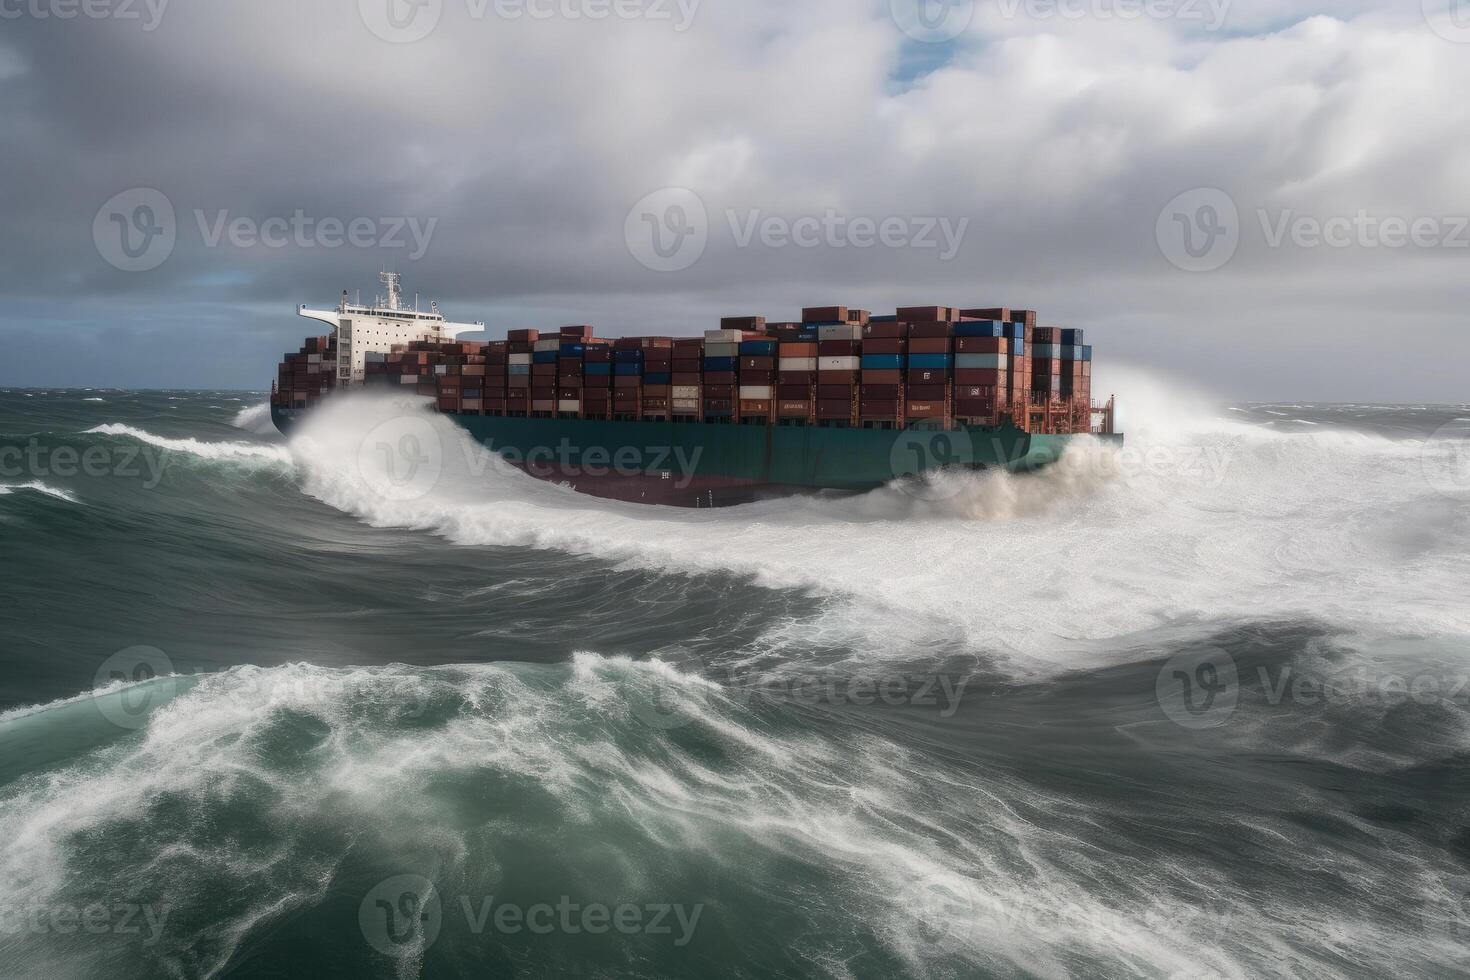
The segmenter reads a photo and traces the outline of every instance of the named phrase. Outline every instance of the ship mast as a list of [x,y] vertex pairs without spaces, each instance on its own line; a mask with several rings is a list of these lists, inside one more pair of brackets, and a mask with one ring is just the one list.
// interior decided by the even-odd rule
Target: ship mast
[[401,310],[401,296],[400,273],[384,271],[380,273],[380,281],[388,290],[387,295],[382,304],[382,308],[393,311]]

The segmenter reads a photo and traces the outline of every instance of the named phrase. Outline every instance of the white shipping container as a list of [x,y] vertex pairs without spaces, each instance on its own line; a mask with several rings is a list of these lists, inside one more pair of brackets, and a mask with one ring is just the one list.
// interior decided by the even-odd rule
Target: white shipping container
[[676,400],[683,399],[693,399],[697,400],[701,395],[701,386],[693,385],[676,385],[672,387],[671,397]]
[[817,371],[817,357],[783,357],[778,359],[778,369],[782,371]]
[[317,364],[321,363],[321,355],[318,353],[307,353],[307,364]]
[[715,342],[716,343],[706,343],[704,351],[704,357],[739,357],[739,344],[735,343]]
[[407,385],[416,385],[418,381],[417,375],[400,375],[400,383]]
[[772,387],[765,385],[743,385],[738,387],[739,393],[738,397],[743,400],[765,400],[773,398]]
[[580,400],[561,399],[557,403],[557,410],[561,412],[576,412],[580,411],[581,404]]
[[955,368],[960,369],[982,369],[1005,370],[1007,366],[1007,358],[1006,354],[984,353],[960,353],[955,356]]
[[823,371],[852,371],[859,370],[861,361],[860,356],[828,356],[819,358],[818,370]]
[[818,327],[818,341],[845,340],[862,340],[862,326],[858,324],[836,324]]
[[676,413],[683,414],[697,414],[700,406],[698,399],[671,399],[671,410]]
[[442,376],[446,376],[448,372],[448,365],[434,365],[434,374]]
[[558,351],[560,347],[560,342],[559,338],[553,338],[534,341],[533,350],[538,352],[549,351]]
[[707,342],[724,343],[739,343],[743,338],[743,332],[739,330],[727,329],[713,329],[704,331],[704,338]]
[[529,353],[513,353],[508,355],[508,363],[515,365],[528,365],[532,363],[532,355]]

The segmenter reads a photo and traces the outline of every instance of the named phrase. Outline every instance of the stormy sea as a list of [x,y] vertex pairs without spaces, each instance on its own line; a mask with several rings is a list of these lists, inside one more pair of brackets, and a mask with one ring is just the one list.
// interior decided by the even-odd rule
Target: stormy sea
[[[1039,474],[964,473],[843,498],[810,497],[713,510],[664,509],[596,500],[491,464],[447,418],[382,397],[351,396],[321,410],[288,440],[273,432],[262,392],[5,389],[0,406],[0,976],[57,978],[456,977],[1438,977],[1470,974],[1470,409],[1431,405],[1219,404],[1143,383],[1122,395],[1123,449],[1088,444]],[[406,494],[364,440],[378,425],[408,410],[439,444],[434,479]]]

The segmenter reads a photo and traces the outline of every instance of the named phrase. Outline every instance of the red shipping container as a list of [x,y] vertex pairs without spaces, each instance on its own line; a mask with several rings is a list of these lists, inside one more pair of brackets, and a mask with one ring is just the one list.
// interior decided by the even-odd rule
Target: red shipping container
[[955,384],[960,385],[1004,385],[1010,376],[1008,371],[993,369],[970,369],[959,369],[955,373]]
[[885,339],[904,338],[908,336],[908,324],[900,322],[880,322],[878,323],[868,323],[864,326],[863,335],[864,341],[875,339]]
[[947,405],[943,400],[935,401],[916,401],[911,399],[906,402],[906,415],[911,418],[944,418],[947,413]]
[[955,309],[947,306],[920,306],[899,308],[896,311],[898,320],[912,324],[920,322],[948,322],[954,320],[956,315]]
[[706,397],[729,399],[733,398],[736,386],[732,384],[707,384],[703,387]]
[[859,417],[863,419],[885,421],[897,421],[902,415],[902,403],[897,401],[884,400],[875,402],[864,401],[859,404]]
[[901,384],[903,372],[897,369],[887,369],[883,370],[862,370],[861,375],[861,382],[865,388],[875,384],[896,386]]
[[814,415],[816,402],[810,399],[801,399],[797,400],[782,400],[777,403],[777,414],[782,417],[802,417],[809,418]]
[[762,316],[734,316],[730,317],[721,317],[720,322],[720,329],[745,330],[758,331],[764,329],[766,325],[766,318]]
[[689,372],[673,371],[671,377],[671,383],[678,386],[699,385],[703,383],[703,375],[699,372]]
[[580,380],[583,387],[589,389],[606,389],[612,387],[613,376],[609,375],[589,375]]
[[910,368],[904,373],[909,384],[922,384],[945,383],[949,372],[944,369],[918,369]]
[[947,337],[919,337],[910,340],[908,350],[909,354],[945,354],[951,352],[953,342]]
[[776,366],[776,358],[767,356],[755,356],[753,357],[743,357],[739,359],[738,368],[742,375],[747,371],[765,371],[774,370]]
[[585,363],[610,363],[612,360],[612,349],[608,347],[588,348],[584,354],[583,359]]
[[861,390],[861,400],[866,401],[890,400],[897,402],[902,396],[902,386],[895,384],[869,384],[863,383]]
[[819,371],[777,371],[778,384],[815,384],[819,376]]
[[509,330],[507,334],[508,348],[511,352],[526,352],[518,350],[508,344],[521,344],[530,345],[539,339],[539,330],[530,329]]
[[854,397],[857,393],[857,385],[844,385],[824,383],[817,386],[817,395],[819,400],[834,400]]
[[772,370],[742,370],[739,375],[740,384],[758,385],[774,383],[776,372]]
[[837,340],[829,340],[818,342],[818,356],[850,356],[859,354],[861,349],[861,341]]
[[737,379],[735,371],[721,371],[719,372],[705,372],[703,377],[706,384],[735,384]]
[[770,415],[773,410],[773,401],[768,399],[758,400],[741,399],[739,403],[739,410],[741,415]]
[[642,379],[638,376],[624,375],[613,376],[614,385],[612,386],[617,390],[635,389],[641,386]]
[[849,310],[844,306],[835,306],[831,307],[815,307],[803,308],[802,313],[803,323],[837,323],[848,322]]
[[986,337],[958,337],[955,341],[955,348],[957,352],[968,353],[1008,353],[1008,342],[1006,338]]
[[949,390],[946,385],[927,385],[908,385],[906,396],[910,401],[942,401],[946,399]]
[[806,358],[819,356],[819,344],[814,342],[781,342],[778,348],[778,354],[780,358]]
[[796,385],[782,384],[777,387],[777,396],[781,399],[811,399],[814,393],[812,385]]
[[976,320],[984,320],[1008,322],[1014,322],[1009,308],[985,308],[981,309],[960,309],[960,316]]
[[851,420],[855,406],[850,400],[843,399],[839,400],[823,400],[819,399],[817,403],[817,418],[823,420]]
[[838,384],[855,385],[859,382],[860,370],[827,370],[818,372],[818,379],[821,384]]
[[866,354],[904,354],[908,342],[903,338],[880,338],[864,339],[861,343],[861,353]]
[[909,339],[923,339],[944,338],[953,337],[953,324],[946,321],[918,321],[909,324]]

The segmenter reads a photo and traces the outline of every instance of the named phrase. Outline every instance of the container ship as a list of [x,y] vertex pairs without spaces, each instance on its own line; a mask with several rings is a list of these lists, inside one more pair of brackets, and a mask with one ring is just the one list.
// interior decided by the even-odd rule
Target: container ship
[[531,475],[598,496],[642,503],[698,507],[728,506],[765,497],[819,492],[862,493],[896,481],[927,481],[936,470],[1031,470],[1055,461],[1076,439],[1116,440],[1112,399],[1098,405],[1092,398],[1092,349],[1079,329],[1039,326],[1034,310],[907,306],[885,316],[843,306],[805,307],[799,321],[769,322],[762,316],[728,316],[701,336],[596,337],[590,325],[508,330],[504,340],[460,340],[461,334],[485,331],[484,323],[450,323],[433,304],[427,313],[405,306],[397,273],[382,273],[386,293],[370,305],[348,303],[345,291],[335,311],[298,307],[297,314],[330,325],[331,333],[310,337],[280,364],[270,400],[273,423],[284,433],[324,398],[347,389],[385,389],[422,395],[480,444]]

